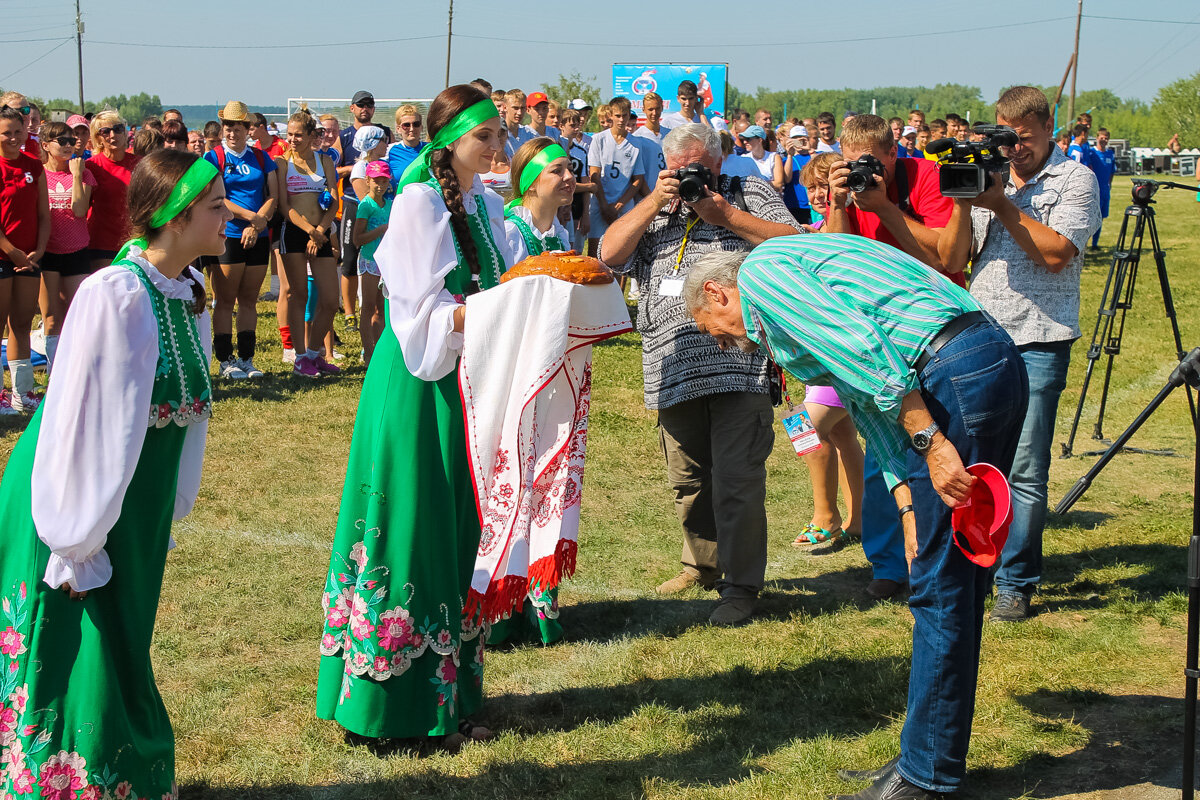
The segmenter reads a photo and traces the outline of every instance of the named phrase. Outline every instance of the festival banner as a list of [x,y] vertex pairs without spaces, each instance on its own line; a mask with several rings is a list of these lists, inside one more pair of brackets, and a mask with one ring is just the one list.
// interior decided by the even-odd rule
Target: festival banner
[[664,64],[614,64],[612,68],[613,86],[613,96],[623,96],[629,99],[635,112],[643,119],[642,99],[648,92],[656,92],[664,99],[664,113],[678,111],[677,88],[682,81],[689,80],[697,85],[700,100],[706,116],[713,116],[714,111],[724,115],[727,83],[728,64],[689,64],[668,63]]

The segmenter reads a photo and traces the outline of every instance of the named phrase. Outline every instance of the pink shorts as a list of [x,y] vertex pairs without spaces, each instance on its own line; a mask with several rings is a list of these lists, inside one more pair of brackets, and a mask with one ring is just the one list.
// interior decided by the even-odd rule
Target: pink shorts
[[804,400],[807,403],[813,403],[830,407],[843,408],[844,407],[835,389],[829,386],[815,385],[805,385],[806,390]]

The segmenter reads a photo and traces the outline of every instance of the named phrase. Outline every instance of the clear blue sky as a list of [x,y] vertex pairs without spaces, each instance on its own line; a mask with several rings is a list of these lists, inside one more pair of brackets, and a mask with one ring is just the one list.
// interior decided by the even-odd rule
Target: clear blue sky
[[[939,0],[835,2],[756,2],[609,0],[602,2],[507,2],[456,0],[451,81],[461,83],[481,75],[499,87],[532,89],[569,71],[595,77],[605,96],[611,91],[610,65],[615,61],[729,62],[731,83],[741,89],[831,88],[956,83],[979,86],[988,100],[1004,85],[1022,82],[1056,84],[1064,71],[1072,46],[1076,0]],[[150,92],[169,104],[218,104],[235,97],[253,105],[283,104],[288,96],[345,97],[364,87],[381,97],[433,97],[444,84],[447,0],[383,2],[318,2],[252,3],[230,0],[81,0],[86,27],[84,53],[86,97],[90,100],[117,93]],[[1085,0],[1078,89],[1109,88],[1121,96],[1151,100],[1160,86],[1195,72],[1200,64],[1200,4],[1193,0]],[[72,0],[0,0],[6,21],[0,70],[0,86],[44,97],[77,96]],[[282,48],[277,46],[409,38],[411,40],[338,47]],[[1102,16],[1175,21],[1169,23],[1098,19]],[[833,44],[831,39],[902,37]],[[789,9],[772,21],[772,9]]]

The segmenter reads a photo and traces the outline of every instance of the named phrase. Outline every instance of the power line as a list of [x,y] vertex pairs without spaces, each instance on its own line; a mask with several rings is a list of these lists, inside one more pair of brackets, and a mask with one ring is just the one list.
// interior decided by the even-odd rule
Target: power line
[[[849,38],[778,42],[729,43],[725,42],[705,44],[691,43],[676,44],[659,42],[637,43],[624,43],[614,46],[641,48],[728,48],[745,47],[762,48],[852,43],[918,38],[1005,29],[1073,19],[1073,15],[1035,20],[948,30]],[[253,44],[254,50],[279,49],[303,49],[401,43],[442,38],[439,34],[374,40],[363,40],[331,43],[327,42],[304,44],[267,45]],[[245,50],[252,46],[247,44],[225,45],[192,45],[165,43],[112,41],[89,39],[89,44],[129,47],[212,50],[216,49]],[[561,45],[575,47],[599,47],[611,49],[614,44],[591,41],[547,41],[543,39],[496,37],[465,34],[453,34],[459,38],[516,43],[535,43],[543,45]]]
[[123,42],[88,39],[87,42],[90,46],[95,44],[128,47],[211,50],[216,49],[239,50],[305,49],[339,47],[348,47],[377,44],[387,44],[444,38],[440,35],[421,36],[374,40],[364,40],[332,43],[326,42],[305,44],[267,45],[254,44],[222,45],[209,44],[199,45],[191,45],[167,43]]
[[1200,21],[1163,20],[1159,19],[1130,18],[1124,17],[1108,16],[1085,14],[1082,16],[1087,19],[1093,19],[1119,21],[1146,23],[1181,25],[1200,25]]
[[48,56],[64,45],[74,40],[73,38],[64,39],[57,45],[45,53],[16,70],[0,78],[0,84],[40,61]]
[[598,43],[594,41],[547,41],[543,39],[517,38],[456,34],[460,38],[513,43],[535,43],[543,45],[558,45],[576,47],[602,47],[609,50],[614,47],[663,49],[668,48],[763,48],[851,43],[917,38],[1011,28],[1074,19],[1073,15],[1022,22],[1001,24],[949,30],[919,32],[915,33],[819,40],[739,43],[667,43],[661,42],[639,43]]

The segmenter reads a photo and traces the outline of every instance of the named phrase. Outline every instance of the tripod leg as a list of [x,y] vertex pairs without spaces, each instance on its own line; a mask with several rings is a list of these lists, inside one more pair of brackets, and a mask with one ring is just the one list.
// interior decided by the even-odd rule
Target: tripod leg
[[1137,218],[1128,250],[1119,254],[1125,268],[1119,273],[1118,281],[1121,285],[1114,290],[1114,319],[1109,323],[1113,331],[1105,342],[1104,349],[1108,357],[1097,418],[1092,437],[1100,441],[1104,438],[1102,428],[1115,358],[1120,352],[1124,329],[1128,311],[1132,306],[1138,268],[1140,260],[1147,209],[1134,206],[1130,210],[1137,209],[1135,214]]
[[1129,220],[1134,206],[1126,208],[1112,262],[1108,273],[1100,302],[1093,334],[1086,355],[1088,362],[1075,413],[1066,443],[1061,446],[1061,457],[1067,458],[1073,455],[1073,447],[1091,379],[1098,359],[1102,351],[1102,347],[1100,343],[1108,339],[1115,311],[1113,307],[1116,298],[1120,293],[1121,277],[1124,273],[1124,260]]
[[[1166,315],[1170,321],[1177,354],[1177,359],[1182,360],[1186,354],[1183,348],[1176,312],[1173,302],[1173,295],[1169,282],[1165,261],[1165,254],[1160,245],[1153,209],[1149,209],[1150,214],[1149,223],[1151,241],[1164,303]],[[1197,420],[1197,412],[1195,399],[1190,385],[1185,385],[1192,420],[1195,424]]]
[[[1200,653],[1200,503],[1200,426],[1193,417],[1197,444],[1194,471],[1193,527],[1188,549],[1188,607],[1185,664],[1184,720],[1183,743],[1182,796],[1184,800],[1193,800],[1195,785],[1197,690],[1200,671],[1198,660]],[[1186,387],[1191,389],[1191,382]]]

